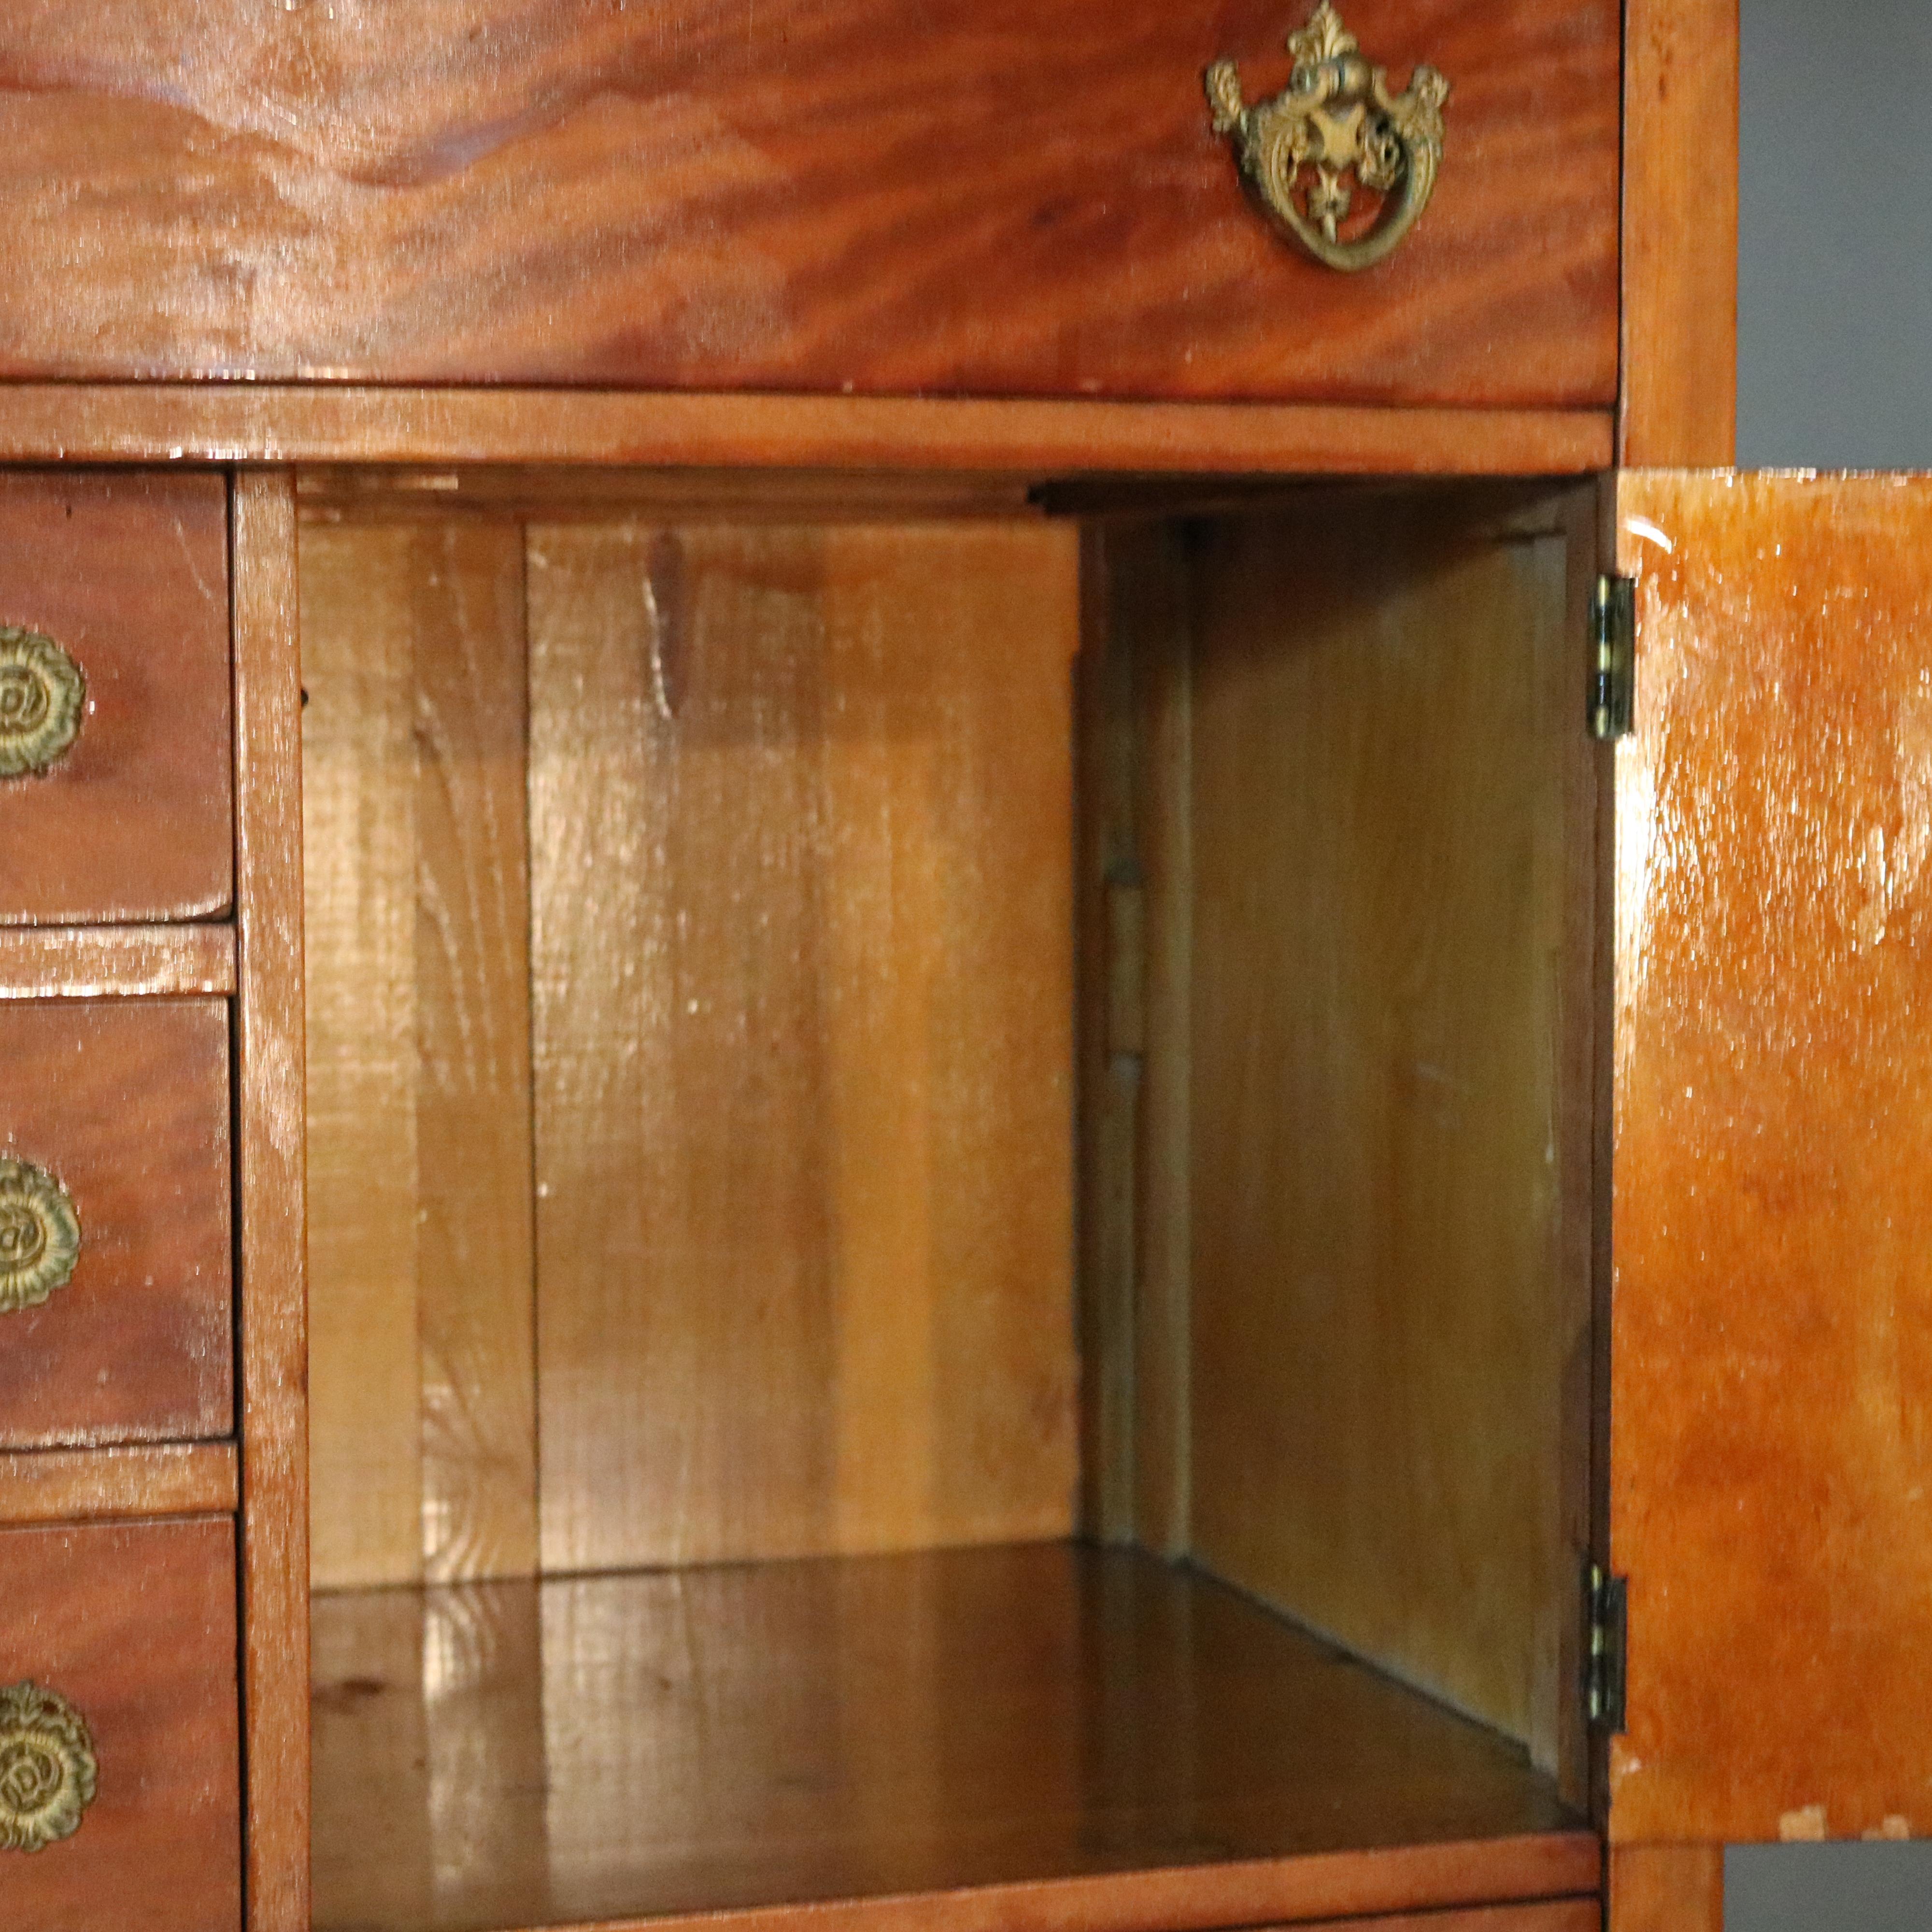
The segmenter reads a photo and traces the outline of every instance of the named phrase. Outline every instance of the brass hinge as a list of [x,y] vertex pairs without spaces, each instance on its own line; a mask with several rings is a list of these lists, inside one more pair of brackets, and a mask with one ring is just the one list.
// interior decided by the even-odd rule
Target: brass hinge
[[1624,1730],[1628,1621],[1626,1579],[1610,1575],[1593,1562],[1588,1566],[1586,1582],[1586,1638],[1584,1668],[1584,1691],[1588,1720],[1592,1726],[1614,1736]]
[[1630,578],[1603,574],[1598,580],[1591,602],[1591,668],[1588,698],[1589,722],[1593,736],[1609,742],[1628,735],[1633,728],[1635,696],[1635,584]]

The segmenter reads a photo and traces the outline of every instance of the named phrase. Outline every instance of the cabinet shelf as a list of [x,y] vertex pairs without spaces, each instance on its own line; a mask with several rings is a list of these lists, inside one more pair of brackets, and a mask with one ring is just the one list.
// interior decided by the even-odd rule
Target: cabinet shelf
[[1043,1923],[1104,1906],[1108,1923],[1229,1923],[1244,1905],[1279,1919],[1582,1893],[1596,1883],[1597,1843],[1511,1742],[1367,1669],[1200,1573],[1132,1552],[1056,1543],[323,1594],[314,1601],[316,1928],[327,1932],[436,1932],[656,1920],[833,1900],[915,1901],[921,1925],[983,1924],[1012,1912],[988,1888],[1046,1887]]

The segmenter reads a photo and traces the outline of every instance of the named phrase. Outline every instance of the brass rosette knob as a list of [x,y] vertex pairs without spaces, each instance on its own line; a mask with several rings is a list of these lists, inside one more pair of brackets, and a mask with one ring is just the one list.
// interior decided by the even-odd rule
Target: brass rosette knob
[[0,1316],[39,1306],[71,1278],[80,1252],[81,1231],[74,1202],[58,1178],[32,1163],[0,1155]]
[[38,632],[10,626],[0,628],[0,780],[44,774],[65,754],[79,734],[85,712],[86,689],[84,676],[74,659],[55,640]]
[[[1324,264],[1345,272],[1363,270],[1386,258],[1414,226],[1431,200],[1444,148],[1442,108],[1450,92],[1448,82],[1432,67],[1417,66],[1404,92],[1392,92],[1384,70],[1367,62],[1328,0],[1323,0],[1306,27],[1288,37],[1294,64],[1288,88],[1272,100],[1247,104],[1234,62],[1217,60],[1204,76],[1215,133],[1231,140],[1244,183],[1272,220]],[[1381,211],[1364,232],[1344,235],[1359,188],[1381,196]]]
[[92,1735],[81,1714],[56,1693],[25,1682],[0,1688],[0,1850],[33,1852],[74,1834],[97,1793],[98,1767]]

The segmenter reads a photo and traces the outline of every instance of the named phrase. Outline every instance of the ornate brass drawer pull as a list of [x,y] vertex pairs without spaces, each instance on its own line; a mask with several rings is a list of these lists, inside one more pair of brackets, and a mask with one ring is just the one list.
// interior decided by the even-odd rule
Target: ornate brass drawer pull
[[40,1305],[71,1277],[80,1253],[82,1233],[73,1201],[58,1178],[33,1164],[0,1155],[0,1315]]
[[86,682],[77,664],[57,643],[41,634],[14,627],[0,627],[0,779],[45,773],[68,752],[79,734],[85,710]]
[[56,1693],[25,1682],[0,1688],[0,1850],[34,1852],[70,1836],[80,1828],[83,1813],[95,1797],[98,1772],[91,1732],[80,1713]]
[[[1288,37],[1294,64],[1288,88],[1274,100],[1248,106],[1233,62],[1216,61],[1204,76],[1215,131],[1232,141],[1242,178],[1270,214],[1324,263],[1344,272],[1364,269],[1388,256],[1428,206],[1442,160],[1444,106],[1450,85],[1432,67],[1417,66],[1404,94],[1391,94],[1384,68],[1370,67],[1328,0],[1323,0],[1306,28]],[[1382,212],[1367,232],[1344,240],[1340,231],[1354,203],[1350,173],[1360,185],[1384,196]]]

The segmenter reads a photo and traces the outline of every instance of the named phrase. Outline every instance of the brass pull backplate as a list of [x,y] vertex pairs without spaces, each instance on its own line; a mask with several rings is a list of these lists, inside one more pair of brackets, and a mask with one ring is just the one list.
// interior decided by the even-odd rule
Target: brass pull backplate
[[95,1797],[98,1772],[91,1732],[78,1712],[56,1693],[25,1682],[0,1688],[0,1850],[34,1852],[70,1836],[80,1828],[83,1813]]
[[[1247,105],[1234,62],[1218,60],[1206,70],[1204,82],[1215,131],[1231,140],[1244,181],[1271,218],[1324,264],[1341,271],[1360,271],[1383,260],[1400,244],[1428,205],[1441,164],[1443,141],[1442,110],[1450,85],[1434,68],[1416,66],[1404,93],[1391,93],[1384,68],[1370,66],[1328,0],[1323,0],[1306,27],[1288,38],[1294,64],[1288,88],[1273,100]],[[1355,184],[1383,196],[1382,212],[1366,232],[1344,238],[1342,228],[1354,205]]]
[[39,1306],[70,1279],[78,1258],[82,1240],[79,1220],[72,1198],[57,1178],[33,1164],[0,1155],[0,1315]]
[[14,627],[0,628],[0,779],[39,775],[47,772],[70,748],[79,734],[86,707],[86,680],[77,664],[59,644],[41,634]]

